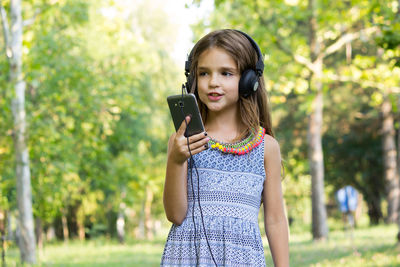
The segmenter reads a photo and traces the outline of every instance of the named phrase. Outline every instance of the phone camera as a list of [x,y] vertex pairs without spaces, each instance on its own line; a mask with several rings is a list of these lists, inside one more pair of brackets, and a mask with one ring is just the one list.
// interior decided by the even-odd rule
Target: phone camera
[[183,108],[184,106],[184,102],[183,101],[179,101],[178,103],[179,107]]

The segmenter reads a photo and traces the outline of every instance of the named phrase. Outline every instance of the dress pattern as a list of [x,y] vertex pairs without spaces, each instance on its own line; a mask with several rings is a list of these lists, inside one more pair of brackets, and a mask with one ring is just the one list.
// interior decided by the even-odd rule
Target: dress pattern
[[[265,266],[264,251],[258,221],[258,216],[265,177],[264,160],[264,139],[262,143],[247,154],[241,155],[227,154],[218,150],[208,149],[193,156],[198,173],[198,177],[194,166],[191,173],[188,166],[188,209],[186,217],[180,226],[173,224],[170,230],[161,260],[161,266],[215,266],[213,257],[218,266]],[[198,197],[200,201],[201,209],[199,208]],[[204,221],[205,233],[203,228]],[[211,255],[208,244],[211,249]]]

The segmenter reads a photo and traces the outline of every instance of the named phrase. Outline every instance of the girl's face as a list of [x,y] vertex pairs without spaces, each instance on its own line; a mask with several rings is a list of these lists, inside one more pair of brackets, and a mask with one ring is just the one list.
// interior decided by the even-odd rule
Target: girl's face
[[218,112],[231,110],[236,112],[238,107],[239,94],[238,89],[240,74],[236,62],[223,48],[214,47],[206,50],[200,54],[197,69],[197,87],[200,100],[205,104],[210,112]]

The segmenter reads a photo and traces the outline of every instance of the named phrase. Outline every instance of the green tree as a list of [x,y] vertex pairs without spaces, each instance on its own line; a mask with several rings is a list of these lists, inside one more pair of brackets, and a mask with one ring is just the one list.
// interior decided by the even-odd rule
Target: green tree
[[[269,80],[268,85],[272,95],[271,101],[284,102],[292,95],[302,99],[300,113],[305,111],[307,117],[308,155],[308,168],[302,170],[310,172],[312,177],[312,230],[314,239],[319,239],[327,236],[326,214],[324,200],[324,165],[322,145],[322,136],[328,127],[322,123],[327,120],[322,116],[324,95],[337,80],[345,81],[341,75],[336,75],[335,71],[343,66],[352,65],[352,46],[359,47],[365,44],[374,46],[372,37],[379,30],[371,22],[371,15],[375,4],[362,0],[332,3],[325,1],[254,1],[250,3],[238,0],[216,1],[216,9],[209,23],[195,27],[195,31],[199,32],[205,28],[222,27],[232,27],[246,30],[257,40],[263,51],[267,51],[265,57],[267,61],[265,75]],[[286,112],[281,109],[275,113],[284,120]],[[282,142],[294,144],[294,142],[285,140]],[[360,49],[362,53],[366,53],[365,49]],[[353,83],[359,83],[356,78]],[[291,136],[289,133],[283,136]]]
[[[25,77],[27,84],[27,114],[32,175],[33,205],[39,243],[44,232],[54,227],[59,237],[90,237],[106,233],[114,235],[117,216],[120,212],[127,220],[126,227],[130,232],[143,224],[148,225],[146,232],[150,235],[154,230],[151,221],[163,217],[160,198],[162,188],[167,138],[172,129],[165,98],[178,86],[176,66],[169,54],[176,36],[174,28],[160,5],[152,5],[145,1],[137,5],[127,5],[122,1],[65,1],[35,1],[25,2],[27,16],[38,10],[38,14],[33,24],[29,25],[24,33]],[[15,209],[13,170],[9,167],[13,153],[9,144],[11,115],[0,121],[0,129],[8,135],[0,136],[0,188],[2,203],[7,202],[10,210]],[[11,108],[9,103],[0,98],[2,114]],[[5,60],[0,60],[2,74],[9,70]],[[1,75],[1,85],[7,84],[5,77]],[[11,93],[1,92],[10,100]],[[140,216],[144,202],[145,216]]]
[[6,56],[9,61],[9,79],[12,89],[14,89],[14,95],[11,106],[14,126],[13,131],[15,162],[15,166],[18,212],[18,223],[19,229],[18,240],[21,256],[21,261],[30,264],[36,263],[35,247],[34,224],[33,220],[32,205],[31,177],[26,132],[27,125],[26,121],[25,98],[26,83],[24,79],[24,72],[22,63],[23,41],[23,24],[21,0],[11,0],[9,8],[11,19],[10,28],[8,25],[8,20],[6,12],[1,1],[0,5]]
[[[383,121],[382,130],[384,138],[383,148],[383,152],[385,160],[385,175],[388,204],[388,222],[397,222],[400,228],[400,217],[399,213],[400,199],[400,187],[399,183],[400,167],[400,129],[399,125],[400,95],[399,81],[398,77],[400,72],[400,1],[394,1],[390,4],[381,6],[376,6],[377,16],[377,22],[381,30],[381,34],[376,40],[378,45],[384,50],[382,58],[386,65],[388,75],[385,77],[384,81],[388,81],[386,86],[380,86],[383,96],[383,100],[381,106]],[[397,150],[396,152],[395,129],[395,114],[397,110],[397,131],[398,137]],[[373,76],[379,85],[382,83],[382,78]],[[400,242],[400,229],[397,236],[398,242]]]

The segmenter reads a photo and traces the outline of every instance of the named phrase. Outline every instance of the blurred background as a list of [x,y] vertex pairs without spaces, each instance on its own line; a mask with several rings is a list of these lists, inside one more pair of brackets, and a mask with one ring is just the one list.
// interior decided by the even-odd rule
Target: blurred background
[[[2,266],[19,266],[22,262],[36,266],[158,266],[170,225],[163,214],[162,195],[165,171],[167,140],[174,130],[166,101],[167,95],[178,94],[184,81],[184,62],[194,43],[211,30],[222,28],[235,28],[246,32],[254,38],[263,52],[266,66],[264,73],[270,100],[274,133],[281,146],[284,170],[282,182],[291,235],[291,261],[293,266],[398,266],[400,259],[398,243],[400,198],[400,1],[356,0],[329,1],[325,0],[246,1],[242,0],[26,0],[0,0],[2,26],[0,38],[0,225]],[[267,262],[272,264],[267,241],[264,237]],[[349,185],[352,191],[338,191]],[[263,230],[261,211],[260,226]]]

